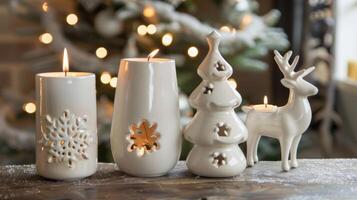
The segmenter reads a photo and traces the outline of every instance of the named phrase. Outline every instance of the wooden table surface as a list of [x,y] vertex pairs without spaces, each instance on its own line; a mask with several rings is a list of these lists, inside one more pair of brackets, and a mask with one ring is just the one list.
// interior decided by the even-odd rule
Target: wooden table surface
[[320,199],[357,199],[357,159],[307,159],[299,161],[299,168],[286,172],[281,172],[280,162],[261,162],[252,168],[247,168],[242,175],[232,178],[214,179],[195,176],[188,172],[185,163],[181,162],[166,176],[155,178],[140,178],[128,176],[118,170],[114,164],[108,163],[100,163],[96,174],[89,178],[68,182],[46,180],[36,175],[35,165],[0,166],[0,199],[26,199],[30,200],[41,199],[61,200],[92,199],[123,199],[127,200],[134,199],[287,199],[291,200]]

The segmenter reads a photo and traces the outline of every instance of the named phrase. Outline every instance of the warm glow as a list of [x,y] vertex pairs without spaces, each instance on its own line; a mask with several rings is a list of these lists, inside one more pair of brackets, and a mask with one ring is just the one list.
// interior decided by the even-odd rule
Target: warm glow
[[40,35],[39,39],[42,43],[46,44],[50,44],[52,42],[53,38],[51,34],[49,33],[42,33],[44,34]]
[[237,82],[232,78],[231,77],[228,81],[231,86],[236,89],[237,87]]
[[170,46],[168,45],[172,44],[173,40],[173,37],[171,33],[167,33],[163,35],[162,40],[162,44],[165,46]]
[[221,31],[226,32],[230,32],[230,28],[227,26],[222,26],[220,29]]
[[266,108],[268,104],[268,100],[267,96],[264,96],[263,103],[264,101],[264,105]]
[[189,48],[187,52],[190,57],[196,57],[197,56],[199,52],[197,48],[193,46]]
[[77,15],[72,13],[72,14],[67,15],[66,20],[69,25],[74,25],[78,22],[78,18]]
[[151,6],[146,6],[143,11],[143,15],[148,18],[153,17],[155,14],[155,9]]
[[250,25],[253,19],[252,15],[248,14],[247,14],[245,15],[244,15],[242,19],[240,24],[240,28],[243,29],[249,25]]
[[67,73],[69,70],[69,66],[68,55],[67,50],[68,49],[64,48],[63,59],[63,71],[65,74],[66,76],[67,74]]
[[103,72],[100,77],[101,82],[104,84],[109,84],[111,81],[111,77],[110,73],[106,72]]
[[111,78],[110,82],[110,86],[114,88],[116,88],[117,84],[117,77],[112,77],[114,78]]
[[140,25],[139,27],[138,25],[137,31],[139,35],[143,35],[142,36],[147,34],[147,27],[144,25]]
[[30,102],[29,103],[25,103],[23,106],[23,110],[26,112],[31,114],[36,112],[36,105],[34,103]]
[[42,5],[42,10],[45,12],[49,11],[48,10],[48,3],[46,2],[45,1]]
[[147,57],[147,59],[148,61],[156,55],[159,51],[159,49],[156,49],[152,51]]
[[96,49],[96,56],[99,58],[105,58],[107,56],[107,52],[106,48],[102,47],[100,47]]
[[148,34],[152,34],[151,35],[156,33],[157,29],[155,25],[153,24],[151,24],[147,26],[147,30]]

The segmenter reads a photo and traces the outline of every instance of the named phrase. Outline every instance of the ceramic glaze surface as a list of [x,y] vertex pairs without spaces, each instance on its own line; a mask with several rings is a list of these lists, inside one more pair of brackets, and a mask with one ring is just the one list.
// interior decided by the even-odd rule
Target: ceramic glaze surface
[[[254,109],[250,106],[243,107],[243,111],[247,112],[246,125],[248,129],[247,152],[248,165],[252,166],[258,161],[257,150],[259,141],[262,136],[277,138],[280,142],[282,159],[282,171],[289,171],[291,167],[295,168],[298,166],[297,159],[297,149],[302,135],[310,125],[312,115],[310,105],[307,96],[316,95],[318,91],[316,87],[303,79],[303,77],[314,71],[314,66],[294,73],[294,69],[298,61],[298,57],[295,58],[291,65],[289,64],[289,60],[292,54],[291,50],[282,57],[276,50],[274,58],[283,74],[284,74],[284,78],[281,81],[284,86],[288,88],[290,92],[288,101],[286,105],[279,107],[274,112],[264,112]],[[288,162],[289,154],[290,152],[291,163]]]
[[120,64],[120,68],[118,76],[118,82],[115,97],[114,110],[110,140],[114,160],[122,171],[135,176],[150,177],[163,175],[169,172],[177,163],[181,150],[181,136],[179,120],[179,111],[178,90],[176,77],[175,64],[173,60],[165,59],[155,59],[148,61],[144,59],[134,59],[123,59]]
[[189,154],[186,161],[188,169],[193,173],[197,175],[209,177],[228,177],[238,175],[246,168],[246,160],[244,155],[238,145],[246,140],[247,136],[247,130],[245,126],[237,116],[233,109],[241,104],[242,99],[239,93],[229,84],[227,79],[232,75],[232,68],[224,59],[220,54],[218,47],[220,35],[216,32],[212,32],[207,38],[210,49],[207,55],[198,68],[198,73],[203,79],[199,86],[193,91],[189,98],[190,104],[198,110],[191,122],[187,126],[184,131],[184,135],[187,140],[195,145]]
[[52,73],[36,74],[36,93],[37,101],[36,124],[37,128],[36,139],[36,165],[38,174],[49,179],[64,180],[68,180],[82,178],[89,176],[95,173],[97,165],[97,136],[96,103],[95,74],[86,73],[69,73],[67,77],[60,73]]

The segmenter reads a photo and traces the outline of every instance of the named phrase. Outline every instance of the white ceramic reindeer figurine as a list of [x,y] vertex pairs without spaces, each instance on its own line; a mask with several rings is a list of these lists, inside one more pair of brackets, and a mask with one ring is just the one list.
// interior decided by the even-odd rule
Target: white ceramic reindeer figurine
[[281,82],[284,86],[288,88],[290,92],[287,104],[283,106],[267,112],[260,109],[255,109],[254,106],[247,106],[243,107],[243,111],[247,112],[246,125],[248,130],[247,151],[247,162],[248,166],[253,166],[255,162],[258,162],[257,151],[258,144],[261,136],[266,136],[279,139],[281,149],[282,171],[290,171],[290,166],[288,160],[290,151],[291,167],[295,168],[298,166],[297,159],[297,149],[302,135],[306,130],[310,124],[312,115],[310,105],[307,97],[317,94],[318,90],[315,86],[302,79],[316,68],[312,67],[295,72],[294,70],[300,57],[296,56],[291,64],[289,64],[289,60],[292,54],[292,50],[288,52],[282,57],[276,49],[274,52],[275,56],[274,58],[284,76]]

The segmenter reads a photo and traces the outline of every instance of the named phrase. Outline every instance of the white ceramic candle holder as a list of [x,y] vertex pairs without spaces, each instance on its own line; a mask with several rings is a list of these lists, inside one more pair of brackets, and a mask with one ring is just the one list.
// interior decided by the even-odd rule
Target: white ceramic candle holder
[[62,180],[78,179],[92,175],[96,171],[97,163],[97,139],[96,104],[95,74],[87,73],[68,72],[66,76],[64,72],[55,72],[51,73],[42,73],[36,75],[36,87],[37,107],[36,124],[37,128],[36,139],[36,165],[38,174],[49,179]]
[[[275,55],[274,58],[284,76],[281,82],[284,86],[288,88],[290,92],[287,104],[281,107],[278,107],[270,105],[263,105],[247,106],[243,107],[243,111],[247,112],[246,125],[248,129],[247,152],[247,160],[248,166],[253,166],[255,162],[258,162],[257,150],[259,141],[262,136],[266,136],[276,138],[279,140],[281,148],[282,171],[290,171],[290,166],[294,168],[298,167],[297,158],[297,149],[302,135],[310,125],[312,115],[308,97],[317,94],[318,90],[317,88],[302,78],[314,71],[314,67],[312,67],[295,72],[294,70],[298,62],[298,55],[290,65],[289,60],[292,54],[291,50],[282,57],[277,51],[274,51]],[[289,154],[290,152],[291,163],[288,162]]]
[[181,137],[179,120],[179,106],[175,64],[174,60],[158,58],[129,58],[121,60],[116,91],[111,134],[111,147],[113,156],[115,161],[121,170],[131,175],[145,177],[161,176],[169,172],[177,164],[181,150]]

